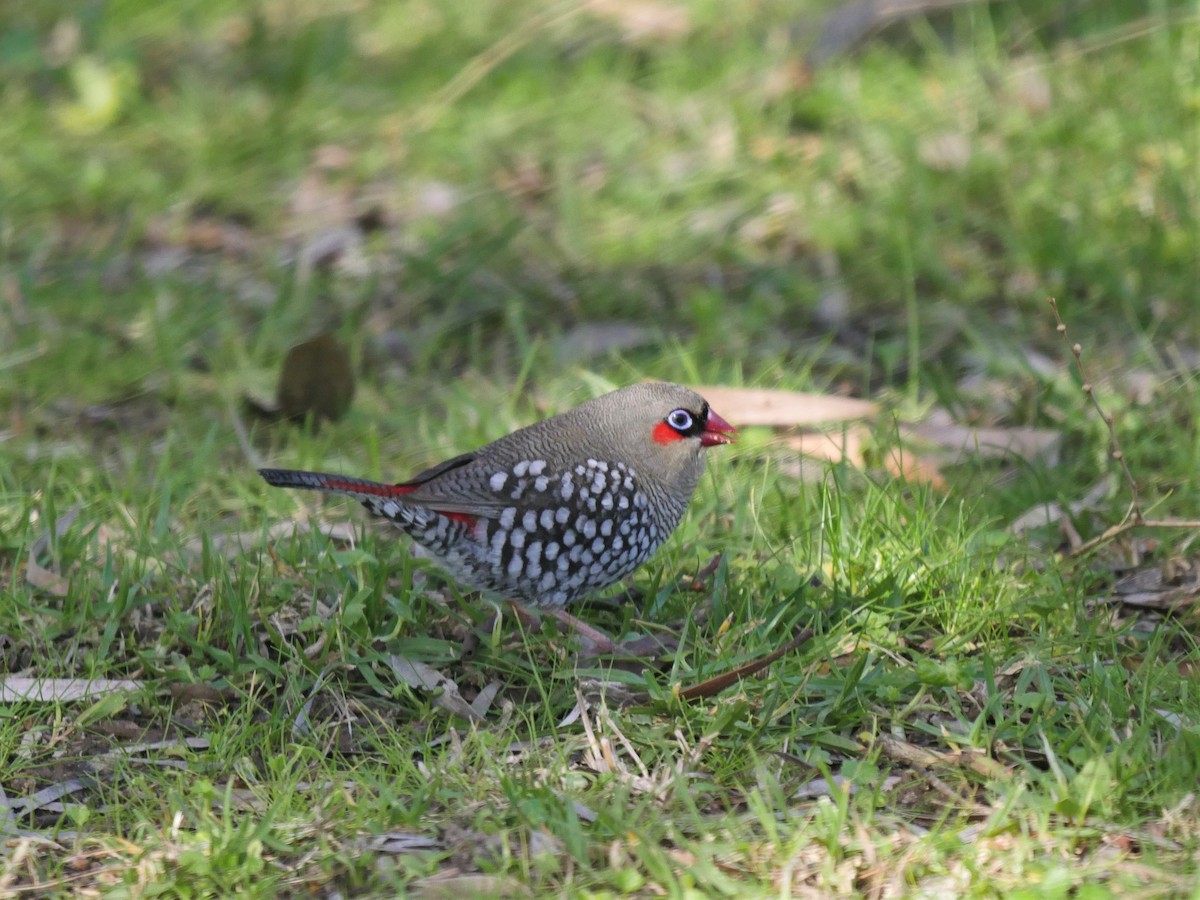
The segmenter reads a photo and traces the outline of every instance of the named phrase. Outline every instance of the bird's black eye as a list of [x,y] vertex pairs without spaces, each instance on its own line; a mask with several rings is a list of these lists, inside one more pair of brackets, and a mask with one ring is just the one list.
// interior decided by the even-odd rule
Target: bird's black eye
[[694,419],[692,414],[686,410],[681,408],[673,410],[667,417],[666,421],[669,426],[678,432],[685,433],[692,429],[694,425]]

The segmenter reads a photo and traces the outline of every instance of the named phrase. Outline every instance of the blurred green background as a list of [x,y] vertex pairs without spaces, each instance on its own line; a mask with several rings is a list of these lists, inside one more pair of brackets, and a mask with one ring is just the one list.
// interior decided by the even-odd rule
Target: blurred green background
[[[1132,334],[1169,341],[1193,333],[1198,317],[1197,149],[1200,100],[1194,3],[928,3],[928,11],[888,23],[888,2],[838,5],[806,2],[522,2],[8,2],[0,12],[0,252],[6,277],[31,299],[66,292],[71,308],[122,318],[144,308],[146,279],[200,292],[213,314],[254,335],[265,314],[283,343],[329,327],[342,328],[367,371],[395,363],[417,378],[471,369],[515,375],[534,341],[547,342],[549,363],[575,357],[579,344],[559,342],[581,323],[621,321],[642,327],[598,335],[600,348],[673,342],[761,381],[783,363],[864,392],[925,377],[934,386],[1025,357],[1052,329],[1043,298],[1054,295],[1078,325],[1119,346]],[[198,348],[216,366],[224,350]],[[0,347],[22,343],[8,326]]]
[[[83,706],[62,698],[0,705],[0,786],[22,800],[81,776],[60,809],[44,803],[13,819],[28,853],[0,861],[0,885],[50,893],[78,886],[209,896],[336,890],[388,896],[433,881],[448,895],[793,895],[1093,897],[1194,892],[1198,833],[1194,528],[1128,530],[1080,559],[1070,555],[1124,515],[1137,479],[1146,515],[1196,518],[1200,412],[1200,4],[1194,0],[868,0],[856,3],[767,0],[205,0],[4,0],[0,23],[0,688],[20,677],[129,677],[136,686]],[[635,699],[588,707],[570,643],[551,633],[497,627],[471,659],[459,647],[492,607],[464,602],[389,530],[368,528],[351,505],[266,489],[252,470],[265,463],[397,479],[619,384],[650,377],[871,398],[884,407],[850,465],[800,466],[794,434],[752,427],[714,462],[671,544],[633,579],[640,598],[581,613],[618,636],[666,632],[681,639],[660,670],[604,673]],[[944,468],[890,465],[903,427],[931,420],[1047,439],[1052,451],[1000,464],[965,447]],[[347,415],[317,428],[269,422],[285,354],[317,334],[297,375]],[[1133,478],[1112,463],[1109,427],[1081,392],[1045,298],[1055,296],[1120,438]],[[774,652],[811,624],[815,639],[715,698],[684,703],[678,691]],[[430,665],[486,711],[467,723],[402,674],[396,658]],[[100,755],[164,739],[170,765]],[[1130,571],[1154,585],[1134,602],[1113,587]]]

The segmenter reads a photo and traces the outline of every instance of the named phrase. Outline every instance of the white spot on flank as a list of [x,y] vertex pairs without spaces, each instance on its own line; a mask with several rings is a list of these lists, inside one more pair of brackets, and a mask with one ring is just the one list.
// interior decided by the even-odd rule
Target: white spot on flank
[[608,463],[589,458],[587,464],[589,468],[596,469],[602,472],[608,472]]
[[519,528],[511,530],[509,541],[512,547],[517,548],[525,547],[526,532]]
[[570,508],[563,506],[565,507],[560,507],[555,511],[554,518],[557,523],[561,525],[566,524],[570,517]]
[[617,506],[619,510],[624,510],[628,509],[630,504],[628,495],[623,493],[618,497]]
[[575,544],[577,539],[576,534],[573,530],[569,529],[563,533],[562,540],[564,546],[569,547]]
[[545,559],[548,561],[552,561],[559,555],[560,547],[557,542],[550,542],[545,545],[544,552]]
[[536,530],[537,526],[537,515],[534,511],[530,510],[523,515],[522,524],[525,530],[531,532]]
[[526,475],[529,469],[530,465],[529,461],[525,460],[521,460],[513,466],[513,474],[519,477],[522,477]]
[[508,531],[512,529],[515,522],[516,507],[507,507],[502,511],[499,521],[500,528],[504,531]]
[[602,496],[600,504],[603,509],[608,510],[612,510],[614,506],[614,503],[612,495],[607,493]]
[[494,474],[492,476],[489,483],[492,490],[497,492],[502,490],[507,480],[507,473],[501,471]]
[[528,468],[528,473],[533,476],[541,475],[545,469],[547,464],[545,460],[539,460],[530,461]]
[[572,497],[574,489],[571,477],[569,474],[563,477],[561,486],[560,495],[564,501],[568,500]]
[[540,519],[540,525],[544,530],[548,530],[552,529],[554,522],[554,511],[550,509],[545,509],[541,512]]
[[606,537],[612,535],[613,523],[611,519],[605,519],[601,522],[600,529],[600,534]]
[[546,572],[542,577],[539,587],[543,593],[549,592],[554,586],[557,578],[553,572]]
[[519,555],[514,555],[511,560],[507,568],[508,574],[511,576],[517,576],[522,572],[523,566],[523,561]]
[[535,480],[534,485],[535,491],[542,492],[546,490],[549,484],[549,478],[544,475],[539,475]]
[[594,520],[589,519],[585,521],[582,531],[585,538],[590,539],[594,538],[596,535],[596,524]]

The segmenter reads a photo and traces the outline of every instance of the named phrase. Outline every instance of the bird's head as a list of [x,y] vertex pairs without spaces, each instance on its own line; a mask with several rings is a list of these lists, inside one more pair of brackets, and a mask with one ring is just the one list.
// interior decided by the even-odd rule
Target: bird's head
[[596,399],[577,408],[590,418],[597,432],[621,442],[611,448],[628,460],[640,476],[652,480],[680,496],[689,497],[703,472],[705,451],[710,447],[734,442],[736,430],[709,406],[703,397],[689,388],[675,384],[650,382],[631,385]]

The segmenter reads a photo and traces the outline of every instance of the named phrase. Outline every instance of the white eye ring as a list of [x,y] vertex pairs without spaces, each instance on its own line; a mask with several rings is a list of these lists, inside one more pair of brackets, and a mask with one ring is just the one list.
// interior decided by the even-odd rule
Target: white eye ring
[[686,409],[676,409],[669,414],[666,420],[669,426],[678,431],[683,432],[688,430],[693,427],[694,421],[693,417]]

